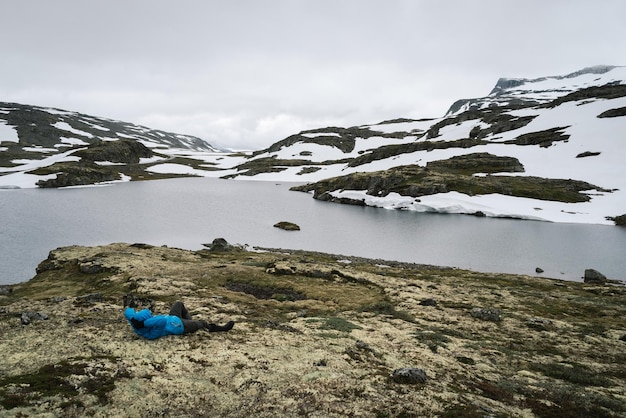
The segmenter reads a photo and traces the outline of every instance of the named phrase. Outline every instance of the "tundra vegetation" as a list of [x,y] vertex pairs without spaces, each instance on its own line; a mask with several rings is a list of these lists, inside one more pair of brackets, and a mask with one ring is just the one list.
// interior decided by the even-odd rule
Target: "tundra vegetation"
[[[272,249],[251,251],[232,245],[212,245],[200,251],[119,243],[95,247],[72,246],[56,249],[37,267],[37,275],[27,282],[3,288],[0,297],[0,415],[5,416],[316,416],[569,417],[573,416],[616,417],[626,414],[626,326],[626,288],[613,282],[602,285],[506,274],[495,274],[309,252]],[[227,333],[171,336],[152,341],[139,338],[121,315],[125,294],[158,313],[166,313],[173,302],[182,299],[195,317],[218,323],[235,319],[235,328]]]

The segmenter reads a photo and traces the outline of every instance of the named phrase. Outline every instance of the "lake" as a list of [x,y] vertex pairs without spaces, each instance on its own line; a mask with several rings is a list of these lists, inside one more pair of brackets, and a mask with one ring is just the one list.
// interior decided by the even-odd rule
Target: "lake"
[[[535,267],[541,267],[545,272],[540,276],[580,281],[586,268],[595,268],[611,279],[626,280],[626,228],[600,225],[568,224],[397,211],[316,201],[308,194],[287,190],[294,184],[205,178],[178,179],[124,183],[106,186],[81,188],[0,190],[0,284],[10,284],[25,281],[35,276],[35,268],[54,248],[70,245],[99,245],[113,242],[144,243],[198,250],[215,238],[222,237],[233,244],[278,248],[301,249],[390,260],[458,267],[487,272],[517,273],[535,275]],[[300,225],[301,231],[285,231],[272,226],[279,221],[289,221]]]

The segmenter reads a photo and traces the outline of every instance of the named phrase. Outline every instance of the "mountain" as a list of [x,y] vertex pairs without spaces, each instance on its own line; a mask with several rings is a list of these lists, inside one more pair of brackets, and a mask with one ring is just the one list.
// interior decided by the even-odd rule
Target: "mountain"
[[59,110],[12,104],[0,104],[0,187],[49,187],[182,176],[197,176],[305,183],[291,189],[312,193],[314,198],[332,202],[425,212],[453,213],[562,222],[624,225],[626,221],[626,165],[624,161],[626,122],[626,66],[594,66],[567,75],[536,78],[501,78],[487,96],[456,101],[443,117],[426,119],[401,118],[353,127],[328,127],[298,132],[260,151],[232,154],[220,152],[198,138],[152,130],[125,123]]
[[316,199],[335,202],[406,210],[581,223],[624,224],[626,211],[626,165],[624,161],[626,122],[626,67],[596,66],[567,75],[529,79],[501,79],[486,97],[456,101],[443,117],[434,119],[400,119],[348,128],[331,127],[300,132],[255,153],[227,177],[232,178],[247,176],[257,179],[310,182],[292,189],[313,193]]
[[194,166],[193,160],[185,159],[186,153],[213,153],[218,151],[200,138],[156,130],[124,122],[101,118],[63,110],[11,103],[0,103],[0,187],[54,187],[90,184],[128,179],[145,179],[175,176],[150,171],[151,167],[164,162],[175,163],[181,159],[186,166]]

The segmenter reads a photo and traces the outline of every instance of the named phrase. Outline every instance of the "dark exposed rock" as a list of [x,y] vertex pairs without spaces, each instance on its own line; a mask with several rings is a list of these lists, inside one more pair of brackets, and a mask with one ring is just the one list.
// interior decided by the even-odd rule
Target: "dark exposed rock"
[[115,163],[135,164],[140,162],[140,158],[149,158],[154,155],[152,151],[140,142],[134,140],[124,139],[113,141],[101,141],[91,145],[87,148],[76,152],[73,154],[87,161],[107,161]]
[[538,267],[536,267],[535,272],[538,273],[542,273],[545,271],[542,268]]
[[504,141],[508,144],[523,145],[538,145],[544,148],[551,146],[554,142],[565,141],[569,139],[570,135],[564,134],[562,131],[568,127],[556,127],[542,131],[534,132],[521,135],[514,139],[509,141]]
[[205,247],[210,251],[215,252],[221,252],[228,251],[231,247],[226,240],[227,239],[221,238],[216,238],[209,244],[201,244]]
[[486,321],[497,322],[501,321],[501,313],[502,313],[500,309],[492,308],[473,308],[470,313],[472,317]]
[[626,107],[622,107],[620,108],[610,109],[598,115],[598,118],[604,118],[619,117],[626,116]]
[[608,220],[612,220],[617,226],[626,226],[626,214],[625,214],[623,215],[622,215],[614,217],[607,217]]
[[605,275],[594,269],[586,269],[584,273],[584,278],[583,278],[585,283],[602,284],[603,284],[607,283],[607,279]]
[[46,260],[42,260],[36,268],[36,273],[38,274],[42,273],[46,271],[58,270],[63,269],[67,262],[67,261],[60,260],[56,258],[54,251],[50,251]]
[[486,152],[484,153],[475,153],[457,156],[444,160],[433,161],[427,164],[427,168],[440,171],[453,172],[464,174],[485,173],[512,172],[524,172],[524,167],[517,158],[511,157],[507,157],[497,156]]
[[92,162],[84,161],[66,162],[57,163],[45,168],[32,171],[30,174],[36,174],[43,175],[52,173],[56,173],[56,178],[38,181],[37,186],[43,188],[52,188],[85,185],[114,181],[120,179],[119,173],[113,170],[108,166],[101,166]]
[[590,201],[590,196],[584,192],[591,190],[611,192],[583,181],[568,179],[549,179],[531,176],[473,176],[471,172],[490,172],[489,165],[480,165],[463,174],[445,168],[437,169],[438,162],[424,167],[417,165],[401,166],[378,172],[360,172],[326,179],[313,183],[292,187],[291,190],[308,192],[313,191],[315,199],[361,205],[365,204],[362,200],[333,197],[329,192],[344,190],[366,190],[369,195],[380,197],[396,191],[399,195],[417,197],[453,191],[470,195],[476,195],[496,193],[505,195],[571,203]]
[[131,244],[130,247],[142,249],[150,249],[154,247],[153,245],[142,243],[133,243],[135,244]]
[[129,293],[123,296],[123,301],[124,307],[129,307],[137,309],[148,309],[153,311],[154,307],[154,300],[149,298],[134,295]]
[[588,151],[581,153],[576,156],[576,158],[581,158],[593,156],[597,156],[601,154],[600,152],[595,152]]
[[308,174],[316,172],[322,169],[319,167],[304,167],[296,174],[301,175]]
[[419,304],[423,306],[437,306],[437,302],[433,299],[432,298],[429,298],[422,300]]
[[291,222],[283,221],[282,221],[275,224],[274,223],[274,227],[289,231],[299,231],[300,227],[296,224]]
[[428,378],[426,373],[424,370],[417,368],[401,368],[394,370],[391,374],[391,378],[395,383],[402,384],[423,384],[427,382]]
[[619,84],[609,83],[602,86],[596,86],[578,90],[567,95],[558,98],[549,103],[541,106],[542,107],[552,108],[569,101],[578,101],[588,99],[612,99],[626,96],[626,84]]

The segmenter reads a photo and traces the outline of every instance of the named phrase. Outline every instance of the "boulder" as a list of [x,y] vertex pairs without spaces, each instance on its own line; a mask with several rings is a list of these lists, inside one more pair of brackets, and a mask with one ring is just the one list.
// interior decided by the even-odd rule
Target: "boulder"
[[427,380],[427,376],[425,371],[421,369],[417,368],[401,368],[393,371],[390,377],[395,383],[404,384],[424,384]]
[[283,221],[282,221],[275,224],[274,223],[274,227],[289,231],[299,231],[300,227],[296,224],[291,222]]
[[215,238],[212,242],[211,244],[201,244],[206,247],[211,251],[221,252],[226,251],[228,250],[230,246],[227,241],[223,238]]
[[20,318],[22,325],[28,325],[34,320],[47,320],[50,318],[45,313],[37,312],[25,312],[21,313]]
[[471,316],[475,318],[487,321],[496,322],[501,321],[501,310],[493,308],[473,308],[471,311]]
[[605,275],[594,269],[586,269],[584,273],[584,282],[586,283],[599,284],[603,284],[607,283],[607,279]]

